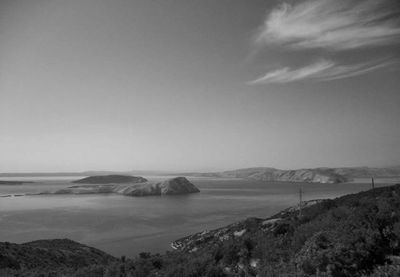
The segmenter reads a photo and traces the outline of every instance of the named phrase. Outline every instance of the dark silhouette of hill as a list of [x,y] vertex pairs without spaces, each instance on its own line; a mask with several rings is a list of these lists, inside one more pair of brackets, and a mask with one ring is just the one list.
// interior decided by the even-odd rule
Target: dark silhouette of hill
[[4,180],[6,181],[0,180],[0,185],[21,185],[27,183],[34,183],[31,181],[14,181]]
[[8,276],[5,274],[12,274],[12,272],[19,272],[22,274],[17,276],[41,276],[42,273],[49,274],[58,274],[55,276],[60,276],[63,272],[69,276],[81,268],[96,265],[104,265],[116,261],[116,258],[92,247],[87,246],[68,239],[55,239],[53,240],[41,240],[20,244],[5,242],[0,242],[0,276]]
[[147,179],[140,177],[124,175],[102,175],[98,176],[92,176],[81,179],[74,181],[73,182],[73,183],[84,184],[100,184],[121,183],[140,183],[147,182]]

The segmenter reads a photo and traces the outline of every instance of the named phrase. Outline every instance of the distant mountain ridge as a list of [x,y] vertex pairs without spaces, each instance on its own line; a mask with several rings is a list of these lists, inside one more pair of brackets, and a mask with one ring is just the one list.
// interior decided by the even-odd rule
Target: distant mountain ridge
[[351,181],[356,178],[379,178],[400,177],[400,166],[393,166],[389,167],[346,167],[332,168],[324,167],[303,169],[285,170],[268,167],[257,167],[215,172],[188,172],[156,171],[135,170],[127,171],[86,171],[80,172],[30,173],[0,173],[0,177],[46,177],[69,176],[97,176],[114,174],[152,176],[183,176],[202,177],[225,178],[240,178],[264,181],[308,182],[333,183],[338,183]]
[[373,177],[377,178],[396,177],[400,177],[400,166],[396,167],[374,168],[364,167],[360,167],[326,168],[326,167],[306,169],[288,170],[284,170],[266,167],[247,168],[220,172],[198,173],[189,173],[185,176],[205,177],[228,178],[240,178],[257,180],[262,181],[278,181],[297,182],[340,183],[351,181],[355,178],[369,178]]

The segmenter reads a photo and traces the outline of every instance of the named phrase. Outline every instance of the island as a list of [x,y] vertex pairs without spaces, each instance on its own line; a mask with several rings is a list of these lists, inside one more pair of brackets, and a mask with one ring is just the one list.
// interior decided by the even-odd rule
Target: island
[[[201,192],[197,187],[184,177],[178,177],[172,178],[159,182],[148,182],[144,177],[109,175],[107,176],[95,176],[82,179],[74,182],[75,183],[81,183],[86,182],[89,184],[80,185],[76,185],[58,190],[51,194],[90,194],[113,193],[129,196],[142,196],[165,195],[175,195],[193,193]],[[125,182],[129,180],[131,182]]]

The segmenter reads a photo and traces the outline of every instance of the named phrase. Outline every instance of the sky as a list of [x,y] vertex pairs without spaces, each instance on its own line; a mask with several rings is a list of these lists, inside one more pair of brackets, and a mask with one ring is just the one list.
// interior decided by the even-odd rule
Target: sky
[[111,170],[168,170],[209,171],[261,166],[289,169],[314,167],[377,166],[400,165],[400,5],[397,0],[295,0],[278,1],[212,0],[0,0],[0,172]]

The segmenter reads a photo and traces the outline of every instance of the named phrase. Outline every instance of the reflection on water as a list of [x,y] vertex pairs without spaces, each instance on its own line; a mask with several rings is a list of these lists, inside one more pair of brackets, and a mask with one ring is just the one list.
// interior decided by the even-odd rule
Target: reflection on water
[[[179,196],[153,196],[137,198],[118,195],[64,195],[30,196],[0,198],[0,241],[22,242],[46,238],[70,238],[104,250],[117,256],[124,255],[131,256],[143,251],[159,251],[170,250],[169,245],[171,241],[198,231],[215,228],[252,216],[267,217],[287,207],[297,203],[299,186],[303,188],[305,200],[321,198],[331,198],[368,189],[371,185],[358,183],[340,184],[305,184],[277,182],[262,182],[234,179],[189,178],[200,189],[202,193]],[[69,181],[77,179],[72,177],[60,179],[52,179],[41,180],[36,183],[13,186],[0,186],[0,195],[48,190],[71,185]],[[161,178],[146,177],[151,180]]]

